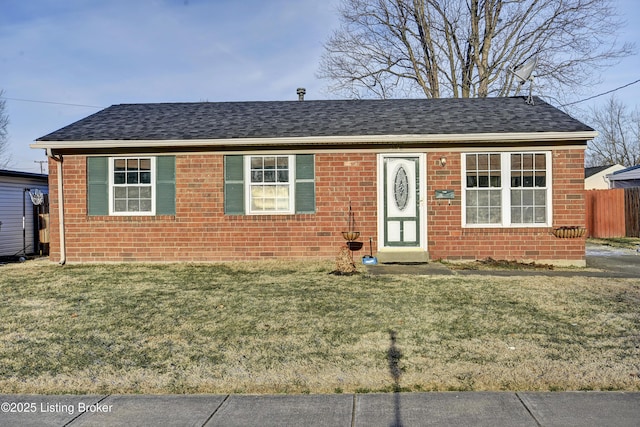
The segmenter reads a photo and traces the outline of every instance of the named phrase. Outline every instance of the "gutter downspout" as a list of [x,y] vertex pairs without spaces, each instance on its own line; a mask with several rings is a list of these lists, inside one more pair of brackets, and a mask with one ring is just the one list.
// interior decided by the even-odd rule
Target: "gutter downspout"
[[60,252],[60,259],[59,264],[63,266],[66,262],[66,247],[65,236],[64,213],[63,184],[63,169],[62,167],[63,159],[62,155],[55,156],[50,148],[46,148],[46,152],[48,157],[57,162],[57,179],[58,195],[59,217],[59,230]]

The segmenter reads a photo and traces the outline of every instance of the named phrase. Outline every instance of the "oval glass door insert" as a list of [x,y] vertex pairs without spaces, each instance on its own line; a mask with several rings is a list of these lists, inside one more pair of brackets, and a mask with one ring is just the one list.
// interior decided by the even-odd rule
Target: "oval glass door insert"
[[404,168],[401,165],[397,170],[395,175],[394,182],[394,200],[397,208],[402,212],[407,206],[409,197],[408,188],[409,187],[408,176]]

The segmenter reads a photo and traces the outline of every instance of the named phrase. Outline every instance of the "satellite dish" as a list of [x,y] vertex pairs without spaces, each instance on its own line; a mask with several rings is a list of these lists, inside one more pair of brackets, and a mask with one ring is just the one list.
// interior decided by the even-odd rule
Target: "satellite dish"
[[513,74],[519,79],[521,85],[528,81],[533,81],[533,72],[538,62],[538,58],[534,57],[528,61],[512,70]]
[[537,65],[538,61],[538,57],[534,57],[524,63],[510,70],[516,77],[519,82],[517,93],[525,82],[530,81],[529,94],[527,101],[526,99],[527,104],[533,105],[532,90],[534,79],[533,72]]

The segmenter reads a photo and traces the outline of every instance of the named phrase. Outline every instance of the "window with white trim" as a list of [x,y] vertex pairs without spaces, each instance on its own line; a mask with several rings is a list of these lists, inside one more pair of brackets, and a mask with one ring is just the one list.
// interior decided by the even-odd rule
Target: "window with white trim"
[[546,155],[543,153],[510,153],[511,205],[511,222],[517,224],[545,224],[547,220],[547,176]]
[[475,153],[473,154],[466,154],[465,158],[466,170],[466,224],[500,224],[502,221],[502,190],[501,167],[501,159],[500,154]]
[[549,226],[551,222],[551,152],[521,152],[515,153],[505,152],[503,153],[466,153],[462,155],[462,173],[464,178],[463,193],[463,225],[471,227],[514,226]]
[[247,211],[251,214],[288,213],[294,213],[294,186],[291,179],[296,176],[294,169],[295,165],[294,156],[290,155],[269,156],[250,156],[249,161],[245,163],[246,184],[248,188],[247,195]]
[[155,157],[128,157],[124,158],[109,158],[109,214],[114,215],[155,215]]

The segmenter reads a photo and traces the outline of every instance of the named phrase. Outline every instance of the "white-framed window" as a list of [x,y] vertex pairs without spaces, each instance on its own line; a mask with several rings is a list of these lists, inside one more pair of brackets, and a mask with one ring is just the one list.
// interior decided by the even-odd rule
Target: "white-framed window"
[[547,185],[547,155],[543,153],[510,153],[510,183],[511,191],[510,196],[511,224],[547,224],[547,200],[551,198],[546,196],[550,189]]
[[479,153],[462,153],[463,194],[462,201],[463,212],[462,217],[463,226],[472,227],[546,226],[550,226],[552,221],[551,192],[551,152],[481,152]]
[[155,157],[115,157],[109,159],[109,215],[155,215],[155,172],[156,166]]
[[245,181],[247,188],[246,195],[246,211],[250,214],[265,214],[278,213],[289,214],[294,213],[295,189],[294,181],[295,173],[295,155],[263,155],[257,156],[251,155],[245,163]]

